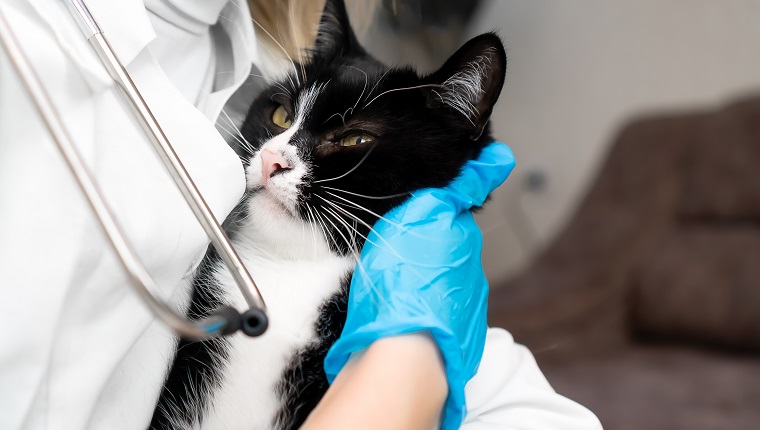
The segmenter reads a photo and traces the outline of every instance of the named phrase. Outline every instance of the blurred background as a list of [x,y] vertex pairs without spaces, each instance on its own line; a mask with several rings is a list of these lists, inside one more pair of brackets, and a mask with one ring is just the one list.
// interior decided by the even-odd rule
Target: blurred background
[[490,279],[499,282],[514,274],[560,231],[587,191],[622,126],[634,118],[654,112],[674,112],[716,108],[747,95],[760,94],[760,1],[754,0],[594,0],[529,2],[516,0],[445,1],[433,0],[384,0],[376,23],[363,38],[372,53],[390,64],[410,64],[422,71],[436,70],[466,40],[485,31],[496,31],[504,40],[509,59],[507,81],[492,118],[493,136],[509,145],[518,156],[518,167],[479,220],[486,231],[485,264]]
[[506,84],[491,120],[494,137],[510,145],[517,158],[517,169],[477,218],[484,234],[484,265],[492,286],[489,317],[491,324],[505,327],[532,349],[555,390],[593,409],[607,429],[760,429],[760,119],[760,0],[562,0],[522,1],[384,0],[363,40],[369,51],[390,64],[412,64],[422,71],[434,70],[468,38],[486,31],[497,30],[507,46],[509,62]]

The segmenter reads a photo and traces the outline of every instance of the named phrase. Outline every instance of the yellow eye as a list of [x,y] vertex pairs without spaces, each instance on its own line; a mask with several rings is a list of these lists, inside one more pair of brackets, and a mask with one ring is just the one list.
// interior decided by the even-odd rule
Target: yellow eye
[[340,145],[346,147],[353,146],[369,142],[373,140],[371,136],[364,134],[355,134],[347,136],[340,141]]
[[287,129],[291,127],[292,123],[292,119],[286,109],[281,105],[274,110],[272,117],[272,122],[276,125],[282,128]]

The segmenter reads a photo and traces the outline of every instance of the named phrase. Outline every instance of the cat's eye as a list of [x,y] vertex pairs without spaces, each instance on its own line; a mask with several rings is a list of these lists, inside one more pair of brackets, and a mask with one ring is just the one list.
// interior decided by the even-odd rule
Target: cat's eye
[[340,142],[340,146],[346,147],[358,145],[372,141],[374,138],[366,134],[354,134],[344,137]]
[[286,129],[290,128],[292,124],[292,119],[290,115],[283,105],[279,105],[275,110],[272,115],[272,122],[279,127]]

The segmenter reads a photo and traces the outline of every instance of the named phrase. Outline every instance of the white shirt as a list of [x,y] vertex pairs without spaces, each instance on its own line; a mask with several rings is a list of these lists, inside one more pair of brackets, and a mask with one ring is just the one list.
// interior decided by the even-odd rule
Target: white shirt
[[[155,320],[131,289],[124,274],[46,130],[4,55],[0,55],[0,322],[4,329],[0,331],[0,429],[144,429],[150,420],[175,342],[170,332]],[[249,76],[252,63],[272,69],[259,58],[245,0],[144,0],[88,0],[88,5],[217,217],[223,220],[244,190],[244,175],[239,160],[214,127],[222,107],[238,123],[243,117],[256,87]],[[136,250],[167,298],[180,307],[189,293],[179,288],[180,280],[202,256],[208,241],[93,51],[60,0],[3,0],[0,7],[54,101],[69,131]],[[491,328],[478,375],[467,385],[468,415],[462,428],[473,430],[497,428],[524,429],[598,429],[598,421],[588,410],[554,393],[526,349],[514,343],[507,332]],[[220,130],[231,127],[220,122]]]

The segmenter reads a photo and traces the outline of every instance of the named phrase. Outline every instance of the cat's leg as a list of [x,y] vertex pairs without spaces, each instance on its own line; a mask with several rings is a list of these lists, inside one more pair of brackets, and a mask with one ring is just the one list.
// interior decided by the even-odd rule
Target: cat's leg
[[[181,339],[178,344],[175,357],[167,376],[149,427],[150,430],[165,430],[198,428],[208,410],[214,392],[221,387],[230,347],[230,342],[223,337],[204,341],[190,341]],[[214,277],[216,273],[215,267],[220,263],[212,251],[206,257],[200,267],[192,285],[193,289],[191,301],[187,314],[190,319],[205,318],[213,310],[224,304],[222,289]]]
[[322,305],[315,327],[317,338],[315,342],[295,354],[276,389],[277,393],[283,400],[283,405],[275,419],[274,428],[284,430],[296,430],[303,424],[310,412],[314,409],[329,387],[323,366],[323,362],[328,350],[338,339],[345,324],[348,299],[348,289],[351,277],[350,272],[341,282],[341,289]]

